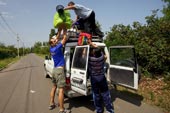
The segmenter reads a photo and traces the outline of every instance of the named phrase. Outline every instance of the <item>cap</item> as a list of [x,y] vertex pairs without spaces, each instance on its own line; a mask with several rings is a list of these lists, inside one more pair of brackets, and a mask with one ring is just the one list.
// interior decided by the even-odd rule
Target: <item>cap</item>
[[64,6],[62,5],[57,5],[56,8],[56,10],[58,13],[62,13],[64,10]]

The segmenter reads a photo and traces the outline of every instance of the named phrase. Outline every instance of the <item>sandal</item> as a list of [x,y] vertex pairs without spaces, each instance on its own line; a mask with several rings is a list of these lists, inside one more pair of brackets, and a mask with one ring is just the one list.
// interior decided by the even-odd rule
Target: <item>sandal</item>
[[49,110],[55,109],[54,108],[59,106],[59,104],[54,104],[52,105],[51,105],[47,108],[49,108]]
[[54,109],[56,107],[55,103],[54,105],[51,105],[48,107],[50,111],[51,110]]
[[70,110],[66,109],[63,110],[65,111],[60,111],[57,113],[70,113]]

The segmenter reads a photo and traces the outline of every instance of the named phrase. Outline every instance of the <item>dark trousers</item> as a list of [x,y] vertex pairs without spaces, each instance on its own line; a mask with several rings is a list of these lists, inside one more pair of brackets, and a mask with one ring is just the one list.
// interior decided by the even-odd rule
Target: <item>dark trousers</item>
[[112,113],[114,113],[113,105],[112,105],[110,93],[109,91],[107,82],[105,77],[104,75],[102,76],[93,76],[89,77],[91,78],[91,83],[93,92],[93,96],[94,104],[96,108],[96,112],[99,113],[103,113],[104,109],[103,111],[102,101],[104,102],[107,112]]
[[84,19],[81,18],[77,21],[78,23],[77,27],[78,25],[78,29],[83,30],[86,32],[91,34],[93,32],[94,33],[96,29],[95,17],[95,13],[93,10],[92,12],[88,18]]
[[86,20],[85,18],[85,23],[89,24],[90,29],[91,27],[91,32],[93,32],[94,33],[96,29],[95,15],[95,12],[93,10],[92,12],[88,18]]

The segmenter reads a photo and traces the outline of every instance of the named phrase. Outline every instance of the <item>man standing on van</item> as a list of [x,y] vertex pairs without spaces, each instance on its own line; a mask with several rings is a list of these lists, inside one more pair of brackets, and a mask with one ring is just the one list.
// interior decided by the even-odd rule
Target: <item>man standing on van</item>
[[[77,22],[78,20],[79,24],[81,24],[83,29],[87,29],[85,31],[91,34],[92,33],[95,35],[97,35],[101,37],[102,37],[104,36],[103,31],[102,33],[98,27],[97,28],[95,17],[95,12],[91,9],[79,4],[76,4],[72,1],[71,0],[68,4],[68,6],[63,9],[68,10],[74,10],[75,14],[77,15],[76,20]],[[88,25],[86,24],[89,24],[89,26],[88,28],[85,28],[85,26],[87,27]],[[91,30],[88,29],[90,28]]]
[[101,100],[103,100],[107,111],[107,113],[114,113],[113,104],[112,106],[110,91],[109,92],[107,81],[105,76],[104,67],[105,57],[103,53],[102,53],[100,48],[92,48],[90,51],[89,63],[89,67],[88,69],[91,81],[92,88],[93,92],[93,96],[94,104],[96,108],[96,113],[103,113],[104,111],[103,109]]
[[[53,86],[51,90],[50,97],[50,104],[49,109],[51,110],[55,108],[56,106],[56,105],[54,101],[56,89],[58,88],[58,96],[59,106],[60,108],[59,113],[69,113],[70,111],[64,108],[64,88],[66,84],[65,79],[64,67],[65,63],[64,56],[62,49],[63,45],[66,43],[67,39],[66,33],[68,28],[67,19],[63,16],[66,16],[66,12],[63,11],[64,7],[61,5],[60,5],[56,7],[57,12],[54,17],[54,24],[56,23],[55,21],[58,21],[59,17],[61,22],[58,22],[58,24],[56,24],[58,29],[58,31],[57,35],[52,37],[49,41],[50,47],[50,52],[52,56],[54,63],[54,67],[52,77]],[[63,38],[60,43],[59,39],[60,35],[60,34],[63,29]]]

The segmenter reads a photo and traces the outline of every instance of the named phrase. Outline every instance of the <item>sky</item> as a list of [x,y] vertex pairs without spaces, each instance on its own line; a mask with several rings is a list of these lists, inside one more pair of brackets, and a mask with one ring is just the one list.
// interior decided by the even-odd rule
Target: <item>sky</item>
[[[50,31],[53,27],[53,17],[56,11],[56,5],[60,5],[67,6],[67,5],[70,0],[0,0],[0,43],[2,43],[6,45],[12,45],[17,46],[17,36],[19,37],[20,41],[19,40],[20,47],[24,46],[25,47],[29,47],[33,46],[35,42],[47,42],[49,38],[49,35]],[[80,4],[92,9],[95,11],[96,19],[100,24],[101,28],[104,33],[110,30],[113,25],[123,24],[124,25],[132,25],[134,21],[137,21],[144,25],[146,22],[145,17],[151,15],[153,10],[159,9],[162,10],[165,3],[160,0],[105,0],[71,0],[78,4]],[[70,10],[71,16],[72,19],[75,20],[75,15],[74,11]],[[157,16],[161,17],[162,15],[161,11],[159,11]]]

